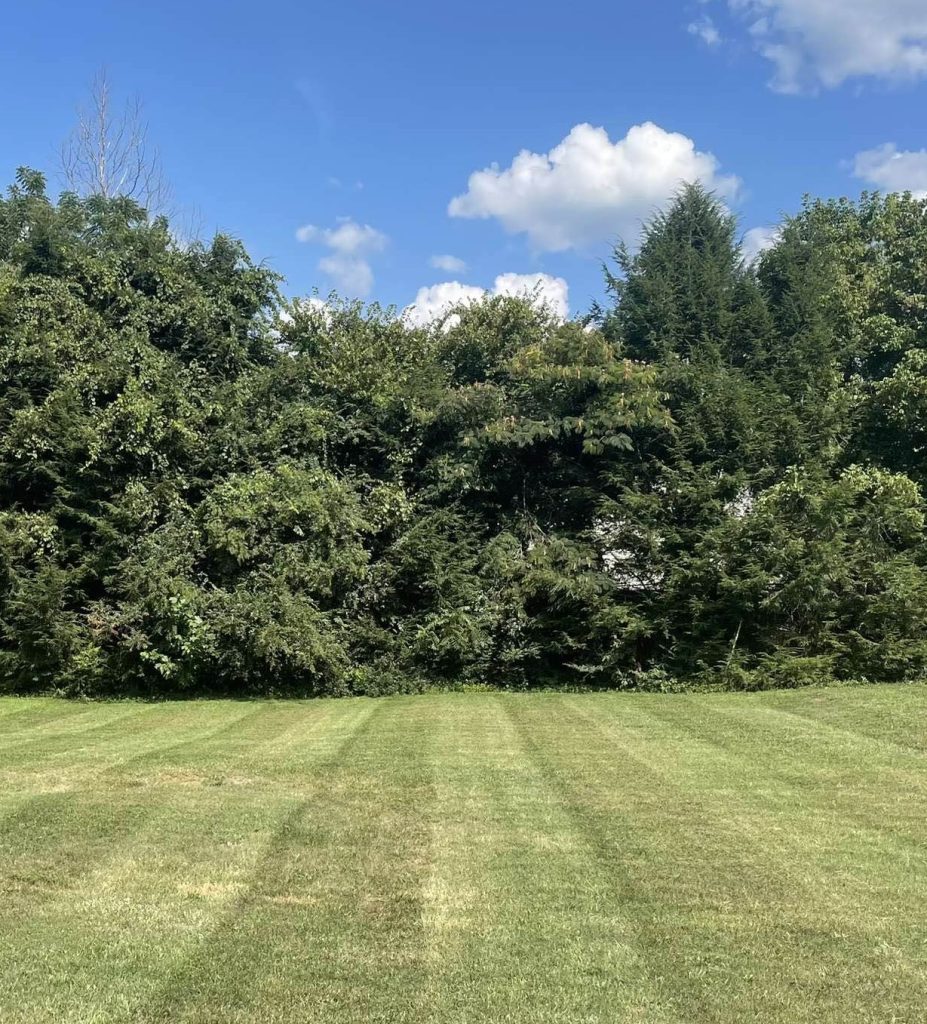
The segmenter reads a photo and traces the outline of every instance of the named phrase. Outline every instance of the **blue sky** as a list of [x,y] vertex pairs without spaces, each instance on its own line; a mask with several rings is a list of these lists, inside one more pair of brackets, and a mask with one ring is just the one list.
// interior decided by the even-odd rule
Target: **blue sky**
[[800,203],[802,194],[855,195],[864,187],[927,189],[924,108],[927,89],[927,2],[921,0],[667,0],[563,3],[471,0],[466,6],[419,2],[266,2],[54,3],[37,0],[7,8],[0,48],[0,82],[6,99],[0,119],[0,168],[7,181],[20,163],[44,169],[53,181],[59,147],[98,68],[105,66],[116,93],[140,95],[179,209],[195,213],[207,234],[215,227],[240,237],[252,253],[285,275],[290,295],[338,288],[403,308],[425,287],[445,285],[420,297],[421,310],[477,288],[514,290],[537,274],[551,298],[578,314],[602,293],[600,265],[619,232],[632,240],[642,218],[665,201],[681,177],[699,177],[723,194],[745,230],[766,228]]

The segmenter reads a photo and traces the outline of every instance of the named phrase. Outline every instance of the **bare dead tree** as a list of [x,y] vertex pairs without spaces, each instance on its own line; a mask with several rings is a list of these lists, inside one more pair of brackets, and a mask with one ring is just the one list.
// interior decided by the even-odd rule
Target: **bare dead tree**
[[97,74],[92,84],[89,107],[79,109],[77,124],[60,151],[61,174],[68,189],[83,196],[98,195],[110,198],[120,195],[131,197],[153,214],[167,212],[170,194],[157,149],[150,144],[142,103],[137,97],[130,100],[119,110],[114,110],[108,77],[104,69]]

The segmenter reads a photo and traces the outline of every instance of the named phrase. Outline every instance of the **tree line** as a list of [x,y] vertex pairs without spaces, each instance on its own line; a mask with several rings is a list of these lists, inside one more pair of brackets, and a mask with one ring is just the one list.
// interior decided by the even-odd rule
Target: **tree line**
[[901,680],[923,675],[927,658],[927,557],[923,493],[927,478],[927,201],[906,194],[805,202],[756,262],[745,262],[734,220],[713,196],[693,184],[648,224],[635,251],[619,245],[606,271],[608,301],[566,324],[535,303],[500,296],[460,307],[427,327],[414,327],[390,310],[348,301],[284,300],[278,278],[229,236],[185,244],[129,197],[66,193],[53,202],[39,173],[23,169],[0,203],[0,689],[70,694],[376,694],[462,684],[666,689],[694,685],[750,688],[841,680]]

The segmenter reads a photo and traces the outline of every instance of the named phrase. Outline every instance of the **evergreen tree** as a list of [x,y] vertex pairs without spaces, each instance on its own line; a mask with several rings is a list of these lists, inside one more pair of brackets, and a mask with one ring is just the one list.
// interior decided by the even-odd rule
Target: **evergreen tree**
[[23,170],[0,205],[0,688],[70,693],[380,693],[444,684],[664,686],[678,680],[753,687],[845,678],[903,679],[923,672],[927,661],[927,583],[922,489],[927,475],[927,301],[922,293],[927,241],[927,204],[908,196],[806,204],[755,267],[744,264],[734,221],[715,197],[692,185],[648,225],[636,253],[620,248],[610,286],[615,305],[593,323],[565,323],[529,302],[501,297],[464,307],[439,324],[414,328],[392,311],[337,300],[280,302],[276,278],[227,237],[184,246],[129,198],[67,195],[52,203],[40,174]]

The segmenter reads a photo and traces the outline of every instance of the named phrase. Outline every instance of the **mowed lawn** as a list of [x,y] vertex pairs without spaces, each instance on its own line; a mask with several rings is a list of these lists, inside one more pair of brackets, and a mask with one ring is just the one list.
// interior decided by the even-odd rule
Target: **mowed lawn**
[[371,700],[80,704],[41,699],[0,699],[0,1020],[5,1024],[120,1022],[678,1022],[867,1022],[915,1024],[927,1020],[927,687],[911,686],[687,696],[468,693]]

